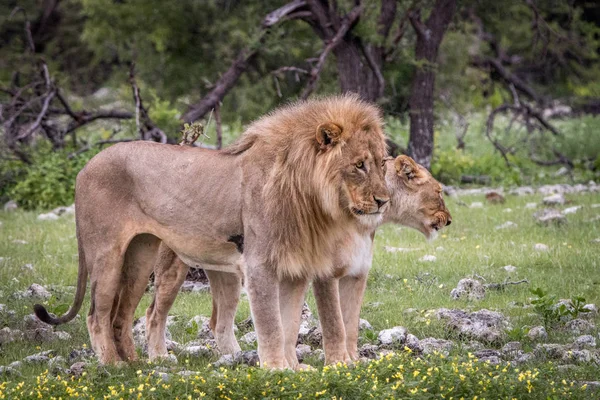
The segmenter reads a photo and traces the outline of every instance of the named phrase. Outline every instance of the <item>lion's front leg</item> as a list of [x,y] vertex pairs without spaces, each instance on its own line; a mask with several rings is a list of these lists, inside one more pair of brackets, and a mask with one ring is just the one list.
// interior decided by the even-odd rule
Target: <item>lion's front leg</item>
[[346,348],[346,334],[341,310],[338,286],[338,279],[334,278],[317,279],[313,280],[313,287],[323,334],[323,344],[326,364],[334,364],[338,362],[347,362],[351,361]]
[[274,267],[265,263],[258,262],[252,257],[247,257],[247,288],[251,311],[258,339],[258,353],[262,367],[277,369],[289,367],[285,357],[284,348],[285,339],[282,325],[279,302],[279,281]]
[[345,276],[339,280],[339,294],[341,307],[346,333],[346,345],[349,356],[353,360],[358,360],[359,356],[357,348],[358,343],[359,325],[360,311],[367,282],[367,274],[359,276]]
[[285,356],[289,366],[293,369],[298,369],[299,365],[296,350],[296,346],[301,319],[302,309],[308,284],[308,279],[284,279],[280,282],[279,295],[279,300],[281,317],[285,338]]

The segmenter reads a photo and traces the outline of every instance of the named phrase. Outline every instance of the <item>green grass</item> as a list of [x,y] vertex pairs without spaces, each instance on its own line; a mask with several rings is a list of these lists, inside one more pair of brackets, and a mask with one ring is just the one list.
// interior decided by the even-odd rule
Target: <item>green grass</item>
[[[362,314],[377,330],[401,325],[421,339],[429,336],[457,340],[429,311],[442,307],[475,310],[485,308],[499,311],[508,316],[513,327],[505,341],[520,340],[527,350],[536,345],[525,338],[528,327],[542,324],[542,318],[526,306],[533,297],[529,289],[540,287],[561,299],[582,295],[588,303],[600,304],[600,244],[590,241],[600,237],[600,221],[591,221],[600,211],[590,205],[600,202],[598,194],[565,195],[575,205],[584,206],[575,214],[567,215],[568,223],[562,226],[539,226],[532,218],[533,210],[524,208],[527,202],[540,201],[542,196],[508,197],[504,205],[472,209],[459,205],[452,199],[446,200],[454,221],[435,242],[428,243],[418,232],[390,225],[377,232],[375,254]],[[208,364],[216,359],[180,357],[178,368],[198,371],[198,377],[181,378],[172,374],[170,382],[163,382],[150,373],[159,366],[141,362],[119,368],[91,366],[82,378],[56,377],[46,371],[47,366],[22,366],[22,377],[0,376],[0,398],[38,398],[38,389],[42,398],[67,397],[76,391],[80,397],[101,397],[115,392],[114,398],[176,398],[199,397],[201,391],[209,398],[299,397],[324,397],[363,398],[368,397],[471,398],[475,395],[488,398],[592,398],[589,389],[581,389],[581,382],[598,379],[600,368],[596,365],[580,365],[565,372],[548,363],[537,362],[520,368],[503,363],[498,367],[476,362],[460,347],[446,359],[436,355],[420,360],[406,353],[368,364],[325,369],[315,361],[316,371],[299,373],[262,371],[255,368],[216,370]],[[57,221],[37,221],[37,213],[19,211],[14,213],[0,213],[0,284],[0,301],[18,313],[14,320],[2,316],[2,326],[20,327],[24,315],[30,314],[33,301],[13,299],[12,294],[35,282],[52,288],[53,297],[46,303],[51,310],[58,310],[71,303],[77,272],[77,255],[73,216],[66,216]],[[48,343],[14,342],[0,347],[0,365],[6,365],[40,351],[51,349],[66,358],[72,349],[90,345],[84,318],[90,303],[87,299],[79,318],[56,329],[70,332],[72,341]],[[210,315],[211,295],[182,293],[169,314],[177,316],[177,321],[170,329],[174,340],[184,344],[194,337],[184,329],[186,322],[196,314]],[[450,292],[460,279],[477,274],[489,283],[529,279],[529,284],[508,287],[505,291],[489,292],[483,301],[451,300]],[[549,343],[566,343],[570,337],[557,328],[549,330]],[[248,302],[244,296],[235,319],[241,321],[249,316]],[[417,249],[407,253],[389,253],[385,246]],[[142,316],[151,298],[146,294],[135,315]],[[550,252],[540,253],[532,249],[537,242],[549,245]],[[519,227],[501,230],[494,228],[510,219]],[[435,263],[418,261],[425,254],[437,255]],[[372,341],[376,333],[364,332],[360,342]],[[483,196],[461,197],[464,202],[483,201]],[[501,267],[515,265],[516,272],[509,274]],[[24,264],[33,264],[33,272],[22,269]],[[310,294],[308,302],[315,313],[314,300]],[[25,240],[27,244],[17,244],[14,240]]]

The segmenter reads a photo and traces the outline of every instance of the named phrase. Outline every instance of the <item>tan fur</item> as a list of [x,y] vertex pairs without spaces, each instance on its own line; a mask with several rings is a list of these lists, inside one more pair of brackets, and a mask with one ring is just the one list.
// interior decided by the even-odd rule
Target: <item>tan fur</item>
[[[347,232],[336,248],[334,260],[335,267],[331,276],[314,279],[313,284],[323,331],[325,352],[327,364],[358,358],[357,348],[359,315],[372,256],[373,229],[358,226]],[[389,159],[385,162],[386,176],[386,183],[392,198],[390,205],[384,214],[384,222],[391,222],[413,227],[429,237],[431,232],[441,228],[452,220],[441,196],[441,186],[428,171],[406,156],[400,156],[395,160]],[[286,358],[290,366],[298,365],[295,355],[299,316],[295,313],[285,315],[283,306],[281,317],[284,322],[285,332],[285,348]],[[217,303],[225,300],[213,297],[213,310],[237,304],[237,298],[232,294],[227,305]],[[169,264],[156,264],[155,274],[158,277],[176,267]],[[367,257],[360,257],[353,253],[354,249],[364,244]],[[233,312],[230,321],[221,325],[231,327],[230,338],[233,332]],[[214,283],[211,279],[211,291],[224,291]],[[154,302],[160,303],[164,300],[156,290]],[[162,308],[168,311],[159,317],[166,322],[169,308]],[[215,333],[218,342],[222,333]],[[219,345],[222,352],[230,352]],[[291,298],[287,294],[283,299]]]
[[[333,269],[332,250],[344,231],[357,225],[370,226],[379,221],[389,198],[380,167],[385,147],[379,111],[351,95],[296,103],[275,111],[250,125],[242,137],[228,149],[216,151],[139,142],[116,145],[95,156],[78,175],[76,185],[77,233],[80,256],[78,287],[73,308],[62,318],[53,318],[39,305],[35,313],[46,322],[57,324],[65,322],[76,314],[85,292],[85,281],[88,273],[91,281],[91,307],[87,322],[92,345],[102,364],[135,358],[130,327],[133,312],[141,296],[136,278],[147,279],[154,266],[148,259],[161,260],[170,265],[175,262],[170,250],[185,264],[223,273],[236,274],[239,270],[239,253],[231,238],[243,235],[247,288],[258,337],[260,364],[275,368],[287,367],[281,309],[287,314],[300,313],[301,301],[289,306],[283,300],[290,281],[294,299],[303,292],[309,279],[330,274]],[[156,335],[151,346],[153,352],[163,352],[161,335]],[[217,312],[230,319],[233,314],[220,307],[223,296],[219,294]],[[225,333],[232,326],[220,325],[218,315],[214,326]],[[156,313],[162,313],[165,305],[156,303]],[[212,279],[227,286],[231,280]],[[129,289],[133,284],[136,289],[129,300]],[[152,327],[162,330],[161,321]],[[160,284],[168,288],[168,278]],[[172,279],[181,280],[177,272]],[[152,250],[144,255],[143,248]]]

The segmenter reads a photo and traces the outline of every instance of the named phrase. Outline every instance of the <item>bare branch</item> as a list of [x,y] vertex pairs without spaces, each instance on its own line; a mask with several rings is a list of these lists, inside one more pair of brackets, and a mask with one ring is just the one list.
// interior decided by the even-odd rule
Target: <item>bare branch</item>
[[50,103],[55,95],[55,91],[53,90],[47,94],[44,100],[41,110],[33,124],[24,132],[20,134],[16,137],[16,140],[21,140],[28,137],[39,128],[43,120],[46,116]]

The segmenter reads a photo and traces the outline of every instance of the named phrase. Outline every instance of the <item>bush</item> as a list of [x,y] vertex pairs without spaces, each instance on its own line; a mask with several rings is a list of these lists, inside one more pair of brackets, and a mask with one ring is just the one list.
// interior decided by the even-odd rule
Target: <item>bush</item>
[[[7,193],[10,198],[26,209],[47,209],[73,203],[75,180],[78,173],[92,156],[96,154],[97,150],[87,152],[72,158],[68,157],[68,150],[58,151],[47,148],[40,148],[35,151],[32,165],[28,166],[21,164],[17,173],[18,179],[9,183]],[[6,168],[4,164],[2,169]]]

